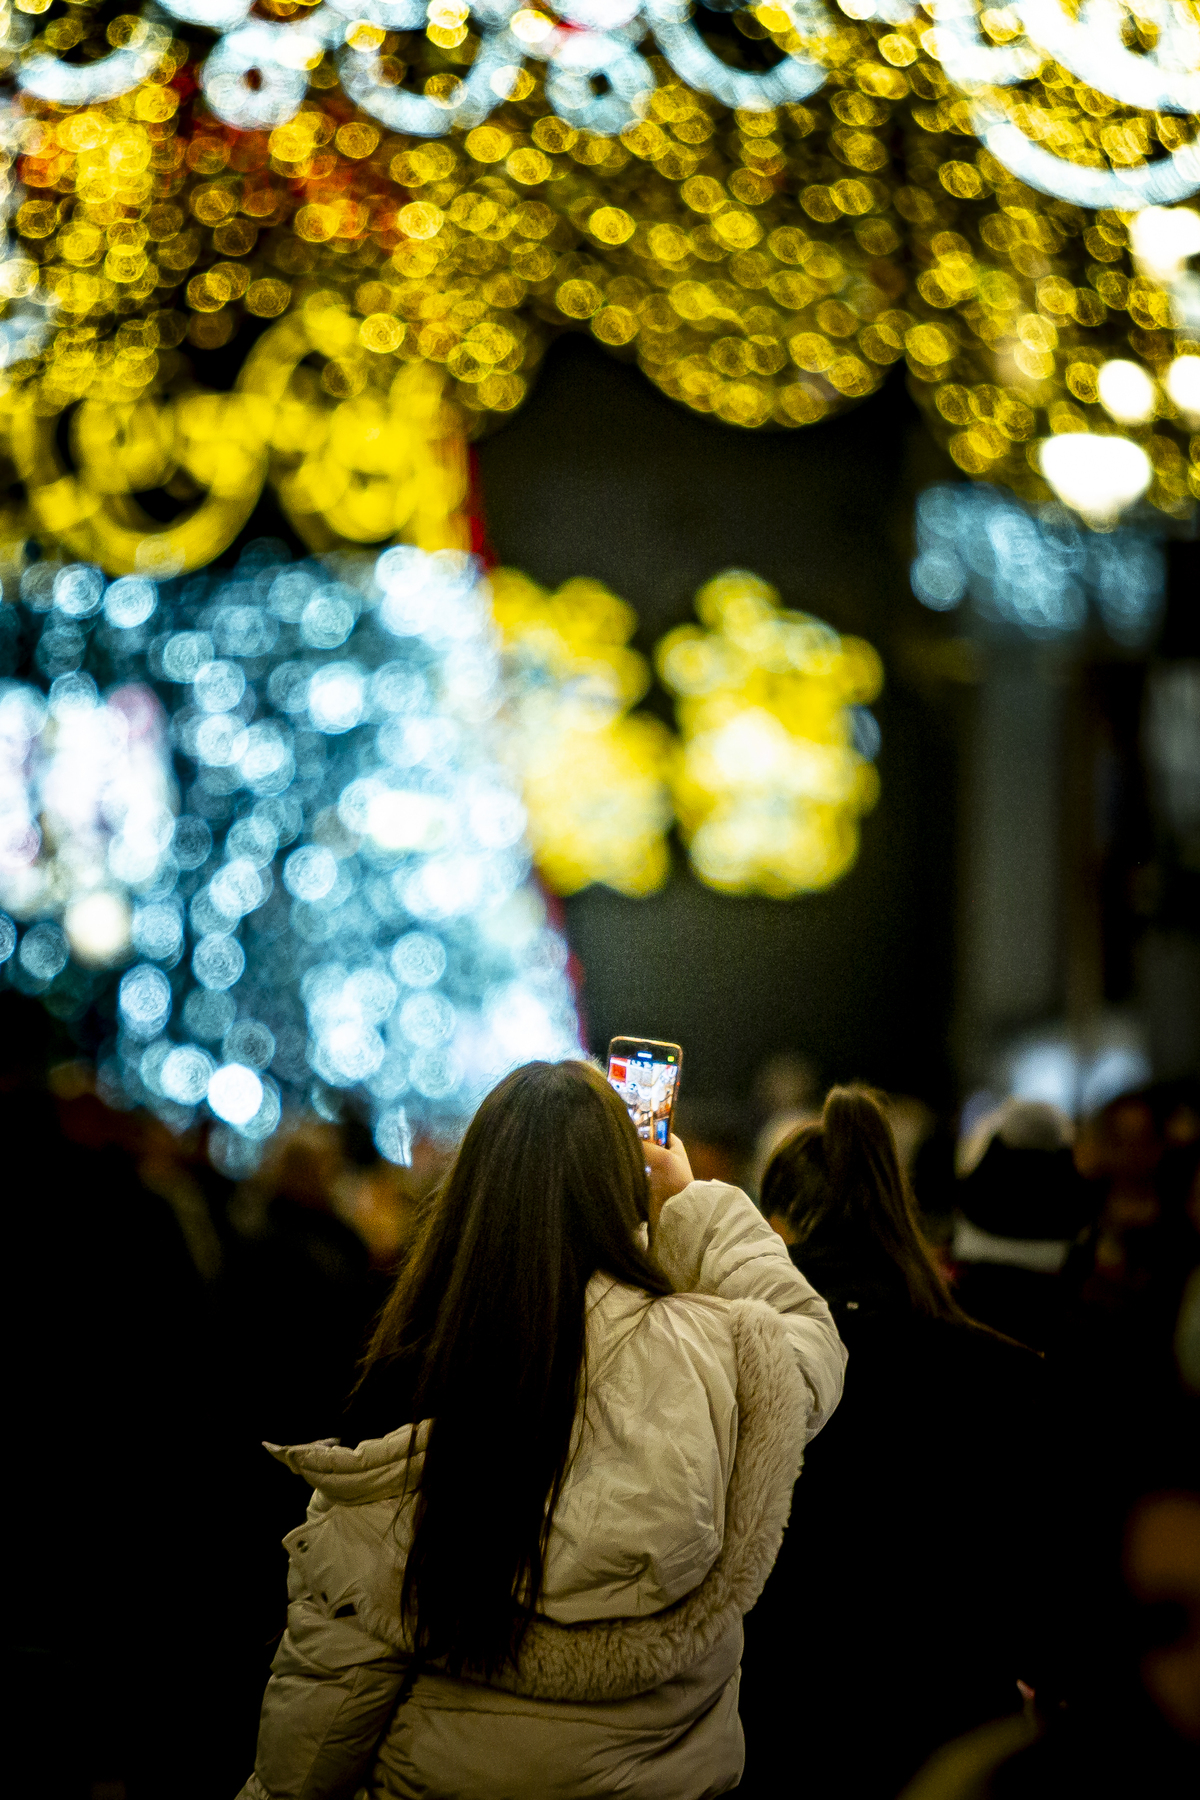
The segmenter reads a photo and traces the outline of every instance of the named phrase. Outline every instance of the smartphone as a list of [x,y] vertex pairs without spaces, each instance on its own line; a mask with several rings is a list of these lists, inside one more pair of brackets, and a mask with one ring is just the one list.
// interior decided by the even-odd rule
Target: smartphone
[[607,1078],[625,1103],[640,1137],[650,1139],[665,1147],[669,1141],[681,1070],[682,1053],[679,1044],[619,1036],[609,1043]]

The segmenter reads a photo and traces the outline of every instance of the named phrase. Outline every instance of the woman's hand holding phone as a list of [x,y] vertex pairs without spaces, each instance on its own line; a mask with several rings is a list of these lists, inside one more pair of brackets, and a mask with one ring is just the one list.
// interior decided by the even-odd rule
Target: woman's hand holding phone
[[669,1199],[689,1185],[694,1179],[685,1147],[679,1138],[672,1134],[666,1147],[656,1144],[652,1139],[643,1141],[641,1146],[649,1176],[649,1191],[648,1214],[650,1237],[652,1241],[663,1206]]

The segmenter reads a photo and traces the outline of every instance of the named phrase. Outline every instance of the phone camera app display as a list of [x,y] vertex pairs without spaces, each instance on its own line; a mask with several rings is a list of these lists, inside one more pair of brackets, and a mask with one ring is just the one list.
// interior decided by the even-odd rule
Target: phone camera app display
[[608,1078],[626,1105],[640,1137],[647,1140],[652,1136],[657,1143],[665,1147],[669,1143],[671,1116],[679,1070],[675,1062],[656,1061],[650,1052],[623,1057],[613,1057],[609,1062]]

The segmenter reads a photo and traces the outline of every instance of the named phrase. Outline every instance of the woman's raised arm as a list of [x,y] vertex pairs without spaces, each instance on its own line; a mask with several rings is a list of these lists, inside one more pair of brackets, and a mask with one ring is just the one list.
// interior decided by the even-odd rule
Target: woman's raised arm
[[783,1317],[800,1372],[810,1389],[814,1404],[807,1431],[810,1438],[823,1426],[841,1398],[847,1354],[827,1304],[794,1265],[783,1242],[743,1191],[718,1181],[694,1181],[661,1199],[662,1189],[691,1173],[677,1138],[667,1151],[648,1143],[644,1148],[657,1192],[652,1234],[652,1255],[677,1291],[713,1294],[726,1299],[758,1299]]

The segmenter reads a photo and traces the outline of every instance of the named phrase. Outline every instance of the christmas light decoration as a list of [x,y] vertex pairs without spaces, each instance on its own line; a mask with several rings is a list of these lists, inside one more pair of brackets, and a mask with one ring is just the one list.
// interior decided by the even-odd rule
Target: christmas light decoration
[[[48,693],[11,681],[0,686],[0,906],[17,917],[44,921],[38,943],[58,941],[84,965],[101,967],[120,962],[130,948],[135,927],[132,895],[159,882],[168,856],[177,803],[166,745],[166,717],[151,691],[134,683],[118,687],[102,703],[89,676],[72,673],[55,677]],[[42,637],[43,664],[52,668],[65,653],[63,638],[81,640],[71,587],[102,588],[95,571],[66,569],[57,575],[59,623]]]
[[574,579],[551,595],[515,570],[499,569],[491,576],[494,616],[501,633],[508,676],[504,737],[506,762],[520,782],[528,814],[530,845],[542,876],[559,894],[570,894],[596,881],[631,895],[646,895],[662,886],[670,869],[666,837],[672,818],[667,776],[674,752],[670,733],[658,719],[629,712],[649,688],[651,673],[645,659],[627,646],[637,622],[633,610],[599,583]]
[[0,372],[41,352],[49,335],[49,301],[44,291],[39,293],[37,268],[21,251],[13,227],[26,192],[14,177],[20,146],[21,117],[18,109],[8,96],[0,96],[0,304],[5,314],[0,320]]
[[[26,617],[44,619],[38,658],[53,679],[48,698],[18,683],[0,692],[0,804],[4,809],[0,947],[13,980],[67,1018],[112,1006],[114,1034],[100,1061],[101,1091],[117,1104],[145,1103],[179,1129],[205,1104],[216,1118],[215,1155],[232,1174],[249,1169],[289,1103],[333,1112],[344,1096],[370,1118],[381,1154],[406,1162],[415,1131],[454,1133],[503,1070],[530,1057],[571,1055],[578,1043],[565,951],[528,876],[524,807],[495,755],[499,672],[487,596],[469,557],[403,548],[329,567],[283,560],[276,545],[252,544],[233,573],[170,583],[106,582],[93,567],[36,565],[24,580]],[[165,709],[181,782],[178,796],[159,748]],[[147,666],[161,700],[124,677]],[[115,989],[104,968],[127,964]]]
[[857,855],[859,818],[875,804],[879,778],[871,759],[878,746],[878,726],[867,708],[881,687],[882,671],[877,653],[861,639],[843,638],[815,618],[781,609],[775,589],[751,574],[732,570],[706,584],[695,600],[702,627],[682,626],[664,638],[655,658],[664,683],[676,696],[683,745],[671,782],[675,805],[693,866],[707,884],[733,892],[763,892],[781,897],[826,887],[847,871]]
[[[10,664],[32,642],[34,673],[0,692],[0,965],[65,1018],[108,1008],[103,1091],[181,1124],[207,1106],[224,1167],[247,1169],[289,1105],[361,1107],[385,1156],[405,1161],[415,1131],[451,1133],[502,1067],[576,1045],[565,955],[528,872],[568,895],[593,882],[644,895],[667,880],[673,820],[699,879],[727,891],[790,895],[829,885],[848,869],[877,786],[876,653],[797,613],[751,574],[720,575],[655,655],[680,733],[637,709],[651,679],[624,602],[588,580],[550,592],[506,569],[487,590],[469,557],[467,441],[522,405],[553,333],[584,330],[682,404],[742,429],[813,426],[870,395],[901,361],[932,429],[972,483],[921,498],[913,589],[932,608],[969,604],[991,627],[1062,638],[1097,613],[1118,642],[1144,643],[1161,605],[1161,553],[1122,520],[1192,516],[1200,483],[1200,9],[1194,0],[1026,0],[1002,9],[967,0],[787,0],[726,10],[681,0],[323,0],[167,0],[121,16],[21,0],[0,20],[0,74],[19,91],[0,100],[0,450],[12,483],[0,517],[0,571],[21,602],[0,614]],[[242,538],[268,486],[314,562],[252,544],[232,573],[204,573]]]
[[[1103,484],[1113,504],[1142,502],[1168,517],[1187,519],[1200,495],[1200,448],[1190,416],[1174,399],[1168,371],[1200,342],[1200,327],[1185,305],[1190,276],[1183,258],[1200,216],[1188,206],[1131,215],[1107,209],[1092,214],[1021,185],[985,148],[969,162],[956,155],[954,105],[942,101],[917,115],[905,158],[913,183],[902,197],[917,273],[907,301],[918,320],[905,342],[914,393],[933,431],[967,475],[1008,486],[1029,503],[1082,499],[1081,516],[1103,524],[1116,516],[1107,505],[1089,507],[1103,468],[1125,473]],[[1071,99],[1071,113],[1086,121],[1082,94],[1060,82],[1045,98]],[[1096,437],[1096,446],[1054,448],[1059,438]],[[1154,267],[1143,252],[1155,232],[1161,248]],[[1095,470],[1077,481],[1071,470]]]
[[[468,489],[468,469],[460,416],[443,404],[444,382],[435,363],[402,361],[393,352],[403,342],[404,328],[387,313],[361,320],[334,305],[311,305],[272,326],[256,344],[243,369],[239,384],[260,420],[270,457],[270,475],[291,524],[313,551],[403,538],[427,550],[468,547],[469,531],[462,509]],[[324,363],[320,384],[313,377],[322,358]]]
[[[25,128],[28,201],[18,218],[65,326],[36,373],[38,416],[103,388],[152,396],[178,375],[183,336],[201,350],[229,343],[242,316],[269,318],[332,298],[355,320],[360,363],[372,353],[441,367],[467,426],[520,404],[551,326],[588,329],[613,351],[632,355],[672,395],[735,424],[809,423],[874,390],[902,351],[910,316],[895,310],[905,279],[891,258],[901,242],[886,180],[888,153],[869,125],[886,128],[896,73],[874,58],[866,30],[858,26],[862,78],[886,97],[867,97],[855,86],[819,107],[722,117],[673,79],[654,91],[646,119],[612,141],[579,132],[531,98],[459,140],[425,145],[385,135],[333,96],[307,102],[293,121],[254,135],[180,114],[176,88],[159,81],[120,101]],[[69,217],[43,194],[63,184],[77,196]],[[787,188],[801,182],[800,211]]]
[[[937,611],[950,611],[969,599],[973,611],[988,629],[1015,629],[1028,636],[1050,640],[1070,636],[1086,627],[1090,604],[1113,640],[1132,649],[1147,644],[1161,615],[1165,589],[1165,565],[1161,544],[1150,535],[1126,529],[1096,533],[1085,529],[1058,505],[1033,510],[987,484],[936,484],[921,495],[916,508],[916,555],[911,568],[912,590],[923,604]],[[1083,444],[1120,445],[1123,439],[1083,437]]]
[[[13,682],[0,696],[0,904],[40,933],[18,970],[60,945],[63,959],[33,983],[65,1014],[86,1009],[100,990],[79,972],[145,959],[123,982],[120,1017],[165,1059],[191,1041],[161,1038],[169,1015],[182,1019],[199,1049],[248,1019],[275,1041],[298,1028],[296,983],[333,938],[356,983],[394,940],[408,987],[432,988],[446,966],[445,928],[495,933],[497,907],[519,922],[540,905],[521,889],[526,839],[545,883],[565,895],[597,881],[634,896],[656,891],[670,870],[667,835],[676,811],[696,874],[712,886],[784,894],[828,885],[854,860],[858,817],[874,801],[877,728],[866,707],[881,679],[875,651],[803,615],[786,613],[759,579],[733,571],[708,584],[696,601],[705,628],[680,627],[659,646],[658,667],[678,701],[683,740],[634,707],[650,684],[647,661],[629,647],[633,610],[598,583],[575,579],[551,595],[512,569],[479,584],[469,557],[404,547],[333,570],[277,563],[269,546],[252,545],[232,578],[106,581],[93,566],[37,563],[22,577],[23,609],[50,694]],[[332,1049],[309,1017],[308,1065],[328,1086],[348,1086],[366,1027],[341,990],[322,986]],[[176,1086],[198,1080],[196,1056],[172,1061],[163,1090],[143,1048],[126,1086],[184,1105]],[[477,1057],[491,1054],[477,1024],[464,1029]],[[434,1017],[430,995],[408,1017]],[[534,1017],[510,981],[508,999]]]
[[[251,19],[242,5],[179,0],[180,36],[167,38],[154,18],[114,20],[105,45],[86,18],[55,19],[35,41],[24,18],[8,57],[34,111],[19,126],[26,199],[18,206],[24,345],[4,402],[24,483],[56,492],[34,509],[36,530],[117,571],[117,514],[136,519],[135,488],[102,503],[93,543],[84,543],[89,465],[38,451],[75,400],[146,401],[166,417],[158,436],[183,454],[166,480],[211,502],[182,544],[157,547],[193,567],[238,530],[231,503],[252,488],[254,458],[293,485],[309,543],[388,542],[386,485],[408,490],[399,534],[424,542],[401,466],[388,466],[383,441],[415,441],[391,384],[400,365],[428,364],[444,381],[436,462],[455,464],[451,441],[520,405],[551,329],[585,329],[685,404],[742,427],[811,425],[874,391],[894,361],[906,360],[931,422],[968,474],[1006,482],[1033,501],[1049,498],[1041,446],[1049,436],[1129,431],[1153,469],[1144,502],[1178,518],[1193,506],[1199,477],[1169,370],[1200,343],[1200,277],[1188,269],[1187,194],[1197,186],[1194,110],[1200,15],[1192,0],[1150,0],[1140,15],[1094,0],[1075,19],[1054,0],[999,11],[951,0],[931,5],[762,6],[726,15],[655,0],[643,17],[625,0],[579,0],[556,14],[536,7],[415,8],[403,0],[370,0],[367,10],[266,0],[269,17]],[[186,394],[186,351],[231,345],[242,320],[336,314],[345,315],[342,350],[320,349],[330,372],[317,394],[298,365],[288,377],[290,405],[346,405],[328,453],[275,443],[268,414],[238,416],[244,464],[227,494],[188,434],[207,413]],[[1154,386],[1154,413],[1139,421],[1104,409],[1094,372],[1114,361],[1136,365]],[[311,511],[316,468],[336,469],[346,530]],[[34,101],[68,69],[94,99]]]
[[[563,0],[555,12],[517,0],[482,0],[473,7],[447,3],[426,10],[415,0],[371,0],[360,10],[337,3],[306,8],[293,22],[248,21],[241,0],[161,0],[168,15],[224,34],[200,66],[199,81],[216,116],[241,130],[271,128],[297,116],[312,72],[330,52],[347,95],[388,129],[431,138],[480,125],[526,82],[528,58],[545,64],[545,93],[556,113],[574,128],[612,137],[643,119],[657,81],[652,64],[636,47],[651,35],[669,65],[691,88],[746,112],[807,100],[844,61],[847,19],[920,26],[917,6],[844,0],[839,13],[808,0],[776,0],[744,9],[747,36],[770,40],[781,54],[775,65],[756,72],[725,61],[705,39],[688,0],[649,0],[644,12],[630,0]],[[1070,154],[1080,146],[1045,142],[1035,122],[1006,108],[1007,91],[1033,79],[1050,59],[1111,102],[1157,114],[1184,115],[1200,113],[1200,21],[1188,0],[1141,0],[1137,16],[1116,0],[1088,0],[1076,18],[1057,0],[1025,0],[1011,9],[982,9],[972,0],[930,0],[937,31],[925,47],[964,98],[973,129],[993,155],[1027,184],[1078,205],[1116,208],[1176,203],[1200,187],[1200,152],[1192,141],[1169,144],[1157,160],[1115,154],[1110,167]],[[115,98],[136,88],[171,54],[171,38],[156,14],[121,17],[108,31],[113,50],[88,64],[68,64],[58,52],[73,47],[54,26],[23,57],[16,76],[28,94],[74,107]],[[379,53],[389,40],[422,32],[433,49],[452,53],[470,43],[465,75],[433,72],[420,93],[405,89],[396,59]],[[1143,20],[1148,38],[1135,55],[1123,40],[1129,22]]]

